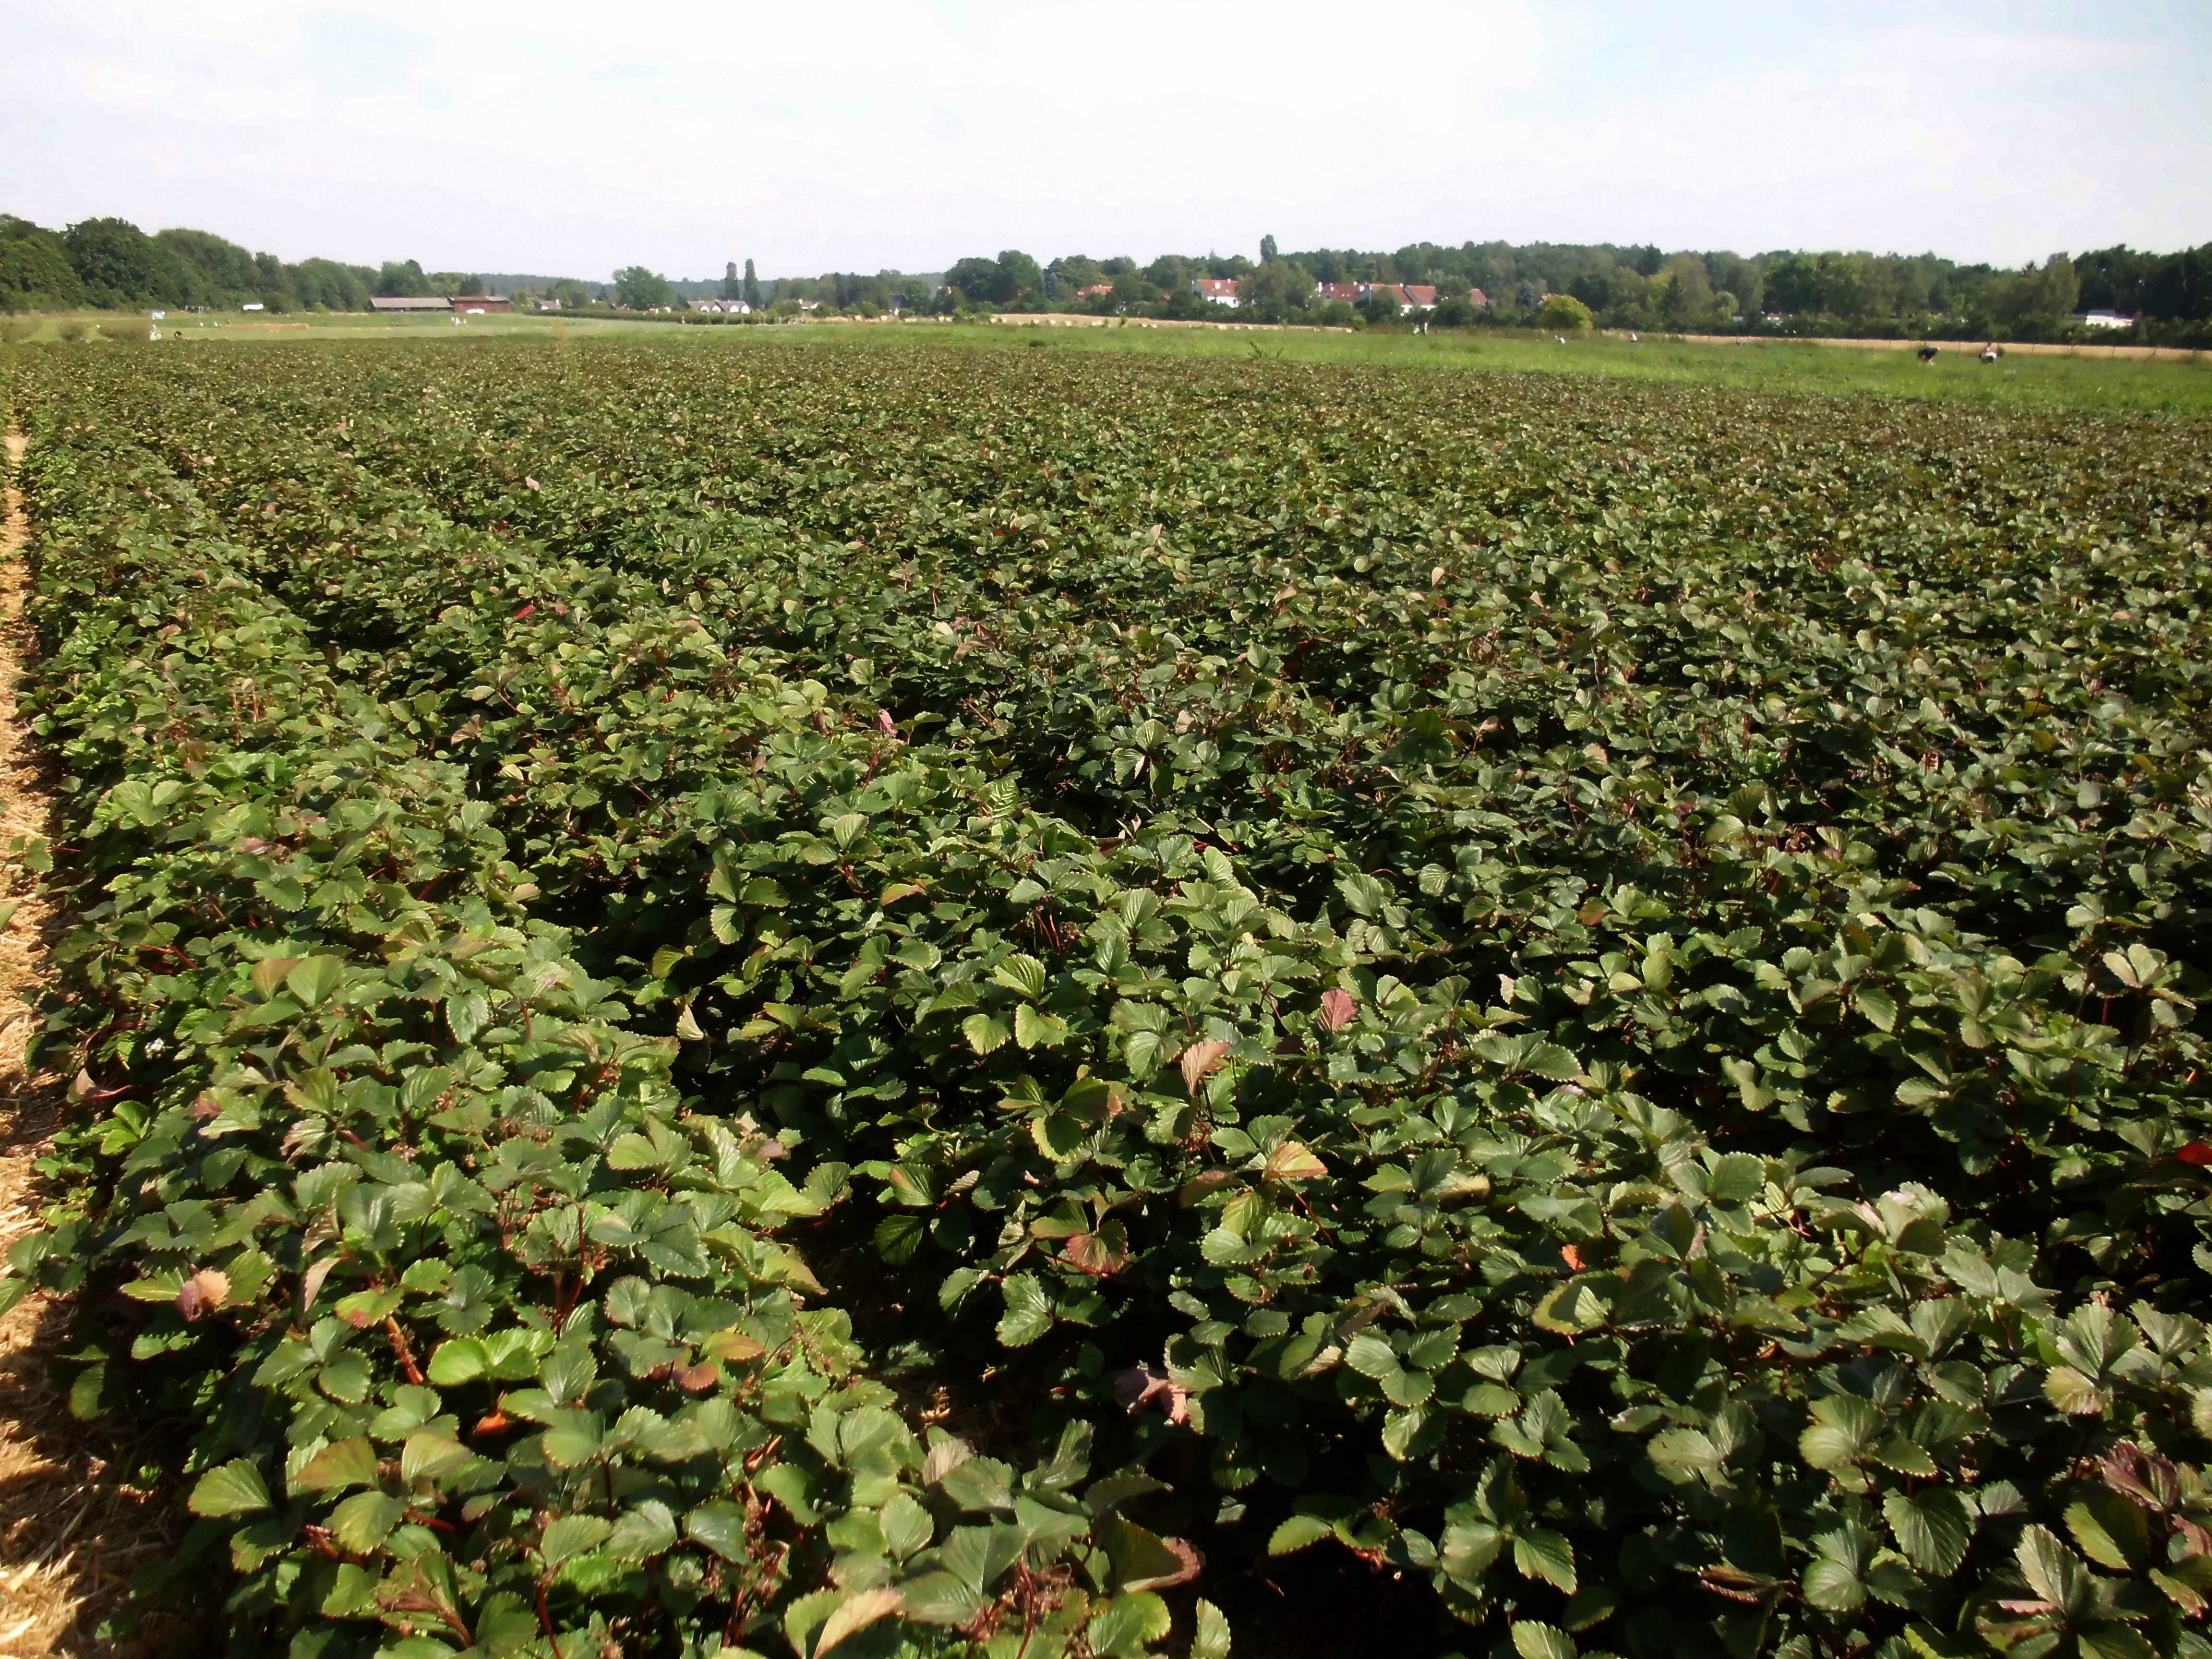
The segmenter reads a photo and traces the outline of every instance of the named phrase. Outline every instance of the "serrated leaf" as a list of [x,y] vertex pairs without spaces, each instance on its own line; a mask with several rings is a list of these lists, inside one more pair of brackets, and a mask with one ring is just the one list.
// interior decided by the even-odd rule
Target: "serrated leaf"
[[187,1504],[191,1513],[204,1517],[218,1518],[262,1512],[273,1507],[273,1499],[258,1468],[251,1461],[240,1457],[210,1470],[196,1483]]
[[1535,1621],[1515,1620],[1511,1626],[1511,1640],[1519,1659],[1578,1659],[1579,1650],[1572,1638],[1556,1626]]
[[1583,1064],[1571,1052],[1558,1044],[1548,1042],[1538,1042],[1529,1045],[1521,1056],[1520,1069],[1555,1082],[1571,1082],[1583,1075]]
[[2070,1366],[2058,1365],[2047,1371],[2044,1383],[2045,1397],[2060,1412],[2075,1415],[2091,1415],[2105,1411],[2109,1402],[2106,1395],[2092,1380]]
[[1867,1458],[1885,1426],[1883,1413],[1870,1401],[1852,1395],[1832,1395],[1813,1403],[1811,1422],[1800,1436],[1800,1451],[1806,1462],[1815,1468],[1830,1470],[1848,1467]]
[[2094,1490],[2065,1510],[2064,1519],[2077,1547],[2094,1563],[2116,1571],[2142,1571],[2151,1565],[2151,1543],[2147,1514],[2138,1504],[2110,1490]]
[[1004,1310],[997,1329],[999,1341],[1006,1347],[1023,1347],[1036,1340],[1050,1331],[1054,1319],[1046,1292],[1036,1278],[1024,1273],[1010,1275],[1001,1285]]
[[378,1474],[378,1458],[368,1439],[354,1437],[327,1444],[313,1455],[292,1478],[289,1485],[295,1492],[333,1492],[375,1484]]
[[1012,1035],[1007,1024],[993,1016],[979,1012],[969,1016],[962,1024],[963,1035],[971,1048],[978,1055],[988,1055],[1005,1045]]
[[643,1563],[662,1554],[677,1543],[678,1533],[674,1515],[666,1504],[649,1498],[617,1516],[605,1543],[605,1552],[616,1559],[634,1564]]
[[1057,1047],[1069,1036],[1069,1028],[1064,1021],[1028,1003],[1017,1005],[1014,1020],[1014,1037],[1018,1045],[1024,1049]]
[[1334,1536],[1335,1528],[1330,1522],[1311,1515],[1293,1515],[1279,1524],[1270,1537],[1268,1553],[1274,1557],[1294,1553]]
[[1231,1049],[1229,1042],[1218,1040],[1206,1040],[1189,1045],[1182,1050],[1179,1063],[1187,1093],[1194,1099],[1197,1098],[1201,1085],[1219,1066]]
[[903,1600],[899,1589],[884,1586],[848,1594],[832,1611],[814,1639],[812,1659],[821,1659],[852,1636],[900,1610]]
[[600,1516],[569,1515],[551,1522],[539,1536],[538,1549],[549,1569],[596,1549],[613,1531],[613,1523]]
[[368,1555],[380,1547],[405,1511],[402,1500],[379,1492],[361,1492],[342,1502],[331,1514],[326,1522],[333,1539],[342,1548],[358,1555]]
[[879,1527],[886,1544],[895,1558],[902,1560],[930,1545],[934,1526],[926,1508],[904,1492],[895,1493],[885,1504],[879,1514]]
[[738,1564],[748,1559],[749,1546],[745,1533],[746,1512],[741,1506],[726,1500],[717,1499],[700,1504],[687,1513],[684,1521],[684,1535],[726,1560]]
[[1265,1179],[1283,1181],[1321,1179],[1326,1177],[1328,1170],[1322,1161],[1308,1148],[1296,1141],[1285,1141],[1268,1154],[1263,1170]]
[[1536,1528],[1519,1534],[1513,1540],[1512,1554],[1516,1568],[1525,1577],[1540,1579],[1571,1595],[1577,1589],[1577,1578],[1574,1551],[1568,1540],[1559,1533]]
[[1884,1499],[1883,1512],[1901,1553],[1919,1571],[1937,1577],[1949,1577],[1964,1560],[1979,1517],[1963,1498],[1952,1490],[1937,1486],[1911,1494],[1893,1492]]

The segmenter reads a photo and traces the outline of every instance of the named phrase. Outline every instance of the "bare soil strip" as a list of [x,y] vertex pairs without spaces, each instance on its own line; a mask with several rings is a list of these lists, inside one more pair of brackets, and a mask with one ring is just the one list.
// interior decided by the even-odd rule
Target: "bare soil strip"
[[[0,1319],[0,1659],[132,1651],[100,1634],[125,1601],[129,1576],[147,1555],[167,1547],[167,1529],[148,1492],[131,1481],[132,1459],[74,1419],[51,1374],[50,1358],[66,1336],[66,1310],[33,1296]],[[18,692],[32,642],[21,614],[28,579],[22,556],[27,529],[20,492],[9,487],[0,539],[0,904],[15,902],[14,915],[0,930],[0,1254],[36,1225],[46,1194],[35,1166],[68,1104],[61,1078],[29,1073],[24,1056],[56,927],[53,910],[18,856],[24,838],[51,835],[52,801],[48,776],[18,714]],[[7,433],[8,473],[11,476],[25,447],[21,434]]]

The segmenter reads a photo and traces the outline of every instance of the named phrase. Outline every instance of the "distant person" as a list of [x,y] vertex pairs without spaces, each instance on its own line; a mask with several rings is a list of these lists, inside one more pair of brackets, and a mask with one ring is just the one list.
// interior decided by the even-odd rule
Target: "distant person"
[[1980,361],[1986,364],[1997,362],[2002,354],[1993,341],[1985,343],[1979,356]]

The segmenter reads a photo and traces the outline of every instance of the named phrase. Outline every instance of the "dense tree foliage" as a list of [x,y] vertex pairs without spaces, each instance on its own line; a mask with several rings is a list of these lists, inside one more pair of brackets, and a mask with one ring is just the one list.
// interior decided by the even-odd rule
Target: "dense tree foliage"
[[394,276],[400,268],[387,265],[382,276],[366,268],[319,258],[289,264],[267,253],[255,253],[205,232],[171,228],[149,236],[126,221],[110,217],[83,220],[58,235],[21,219],[0,216],[0,310],[33,310],[88,305],[106,308],[150,307],[230,308],[249,301],[278,311],[319,307],[334,310],[361,310],[372,293],[427,292],[419,269],[411,267],[413,286]]
[[71,916],[37,1053],[78,1077],[76,1115],[47,1165],[68,1191],[0,1281],[76,1298],[63,1368],[76,1406],[173,1425],[197,1526],[173,1564],[237,1652],[889,1658],[1614,1653],[1637,1659],[2203,1659],[2211,1579],[2212,1061],[2201,1025],[2212,915],[2212,514],[2202,424],[1577,382],[1058,354],[490,343],[201,353],[0,351],[0,395],[26,429],[39,649],[27,707],[67,776],[53,878]]
[[[1016,310],[1070,309],[1170,315],[1219,315],[1191,301],[1195,276],[1235,277],[1243,288],[1240,319],[1266,322],[1332,320],[1319,284],[1436,286],[1441,293],[1437,320],[1449,325],[1482,320],[1534,325],[1547,295],[1571,295],[1604,326],[1629,329],[2039,338],[2069,337],[2077,306],[2142,314],[2141,336],[2190,343],[2212,339],[2212,246],[2165,256],[2107,249],[2071,259],[2063,253],[2017,270],[1958,264],[1931,254],[1909,257],[1843,252],[1666,252],[1654,246],[1467,244],[1456,248],[1417,243],[1389,253],[1324,249],[1279,255],[1267,238],[1259,265],[1242,258],[1163,256],[1141,269],[1129,259],[1067,256],[1049,263],[1032,285],[1007,274],[1007,255],[961,261],[947,302]],[[1113,293],[1083,296],[1082,289],[1111,285]],[[1391,309],[1370,300],[1368,316]]]

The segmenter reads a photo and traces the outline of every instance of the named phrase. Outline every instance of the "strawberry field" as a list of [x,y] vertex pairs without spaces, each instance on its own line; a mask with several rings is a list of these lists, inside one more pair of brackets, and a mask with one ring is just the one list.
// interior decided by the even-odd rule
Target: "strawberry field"
[[488,342],[165,353],[20,349],[0,362],[33,532],[34,726],[64,780],[52,885],[69,912],[39,1051],[77,1084],[46,1228],[15,1249],[0,1295],[69,1297],[72,1405],[170,1425],[191,1529],[156,1592],[198,1601],[210,1646],[299,1656],[1268,1655],[2212,1656],[2212,1080],[2202,1017],[2212,902],[2212,447],[2202,422],[1571,380],[1018,352]]

